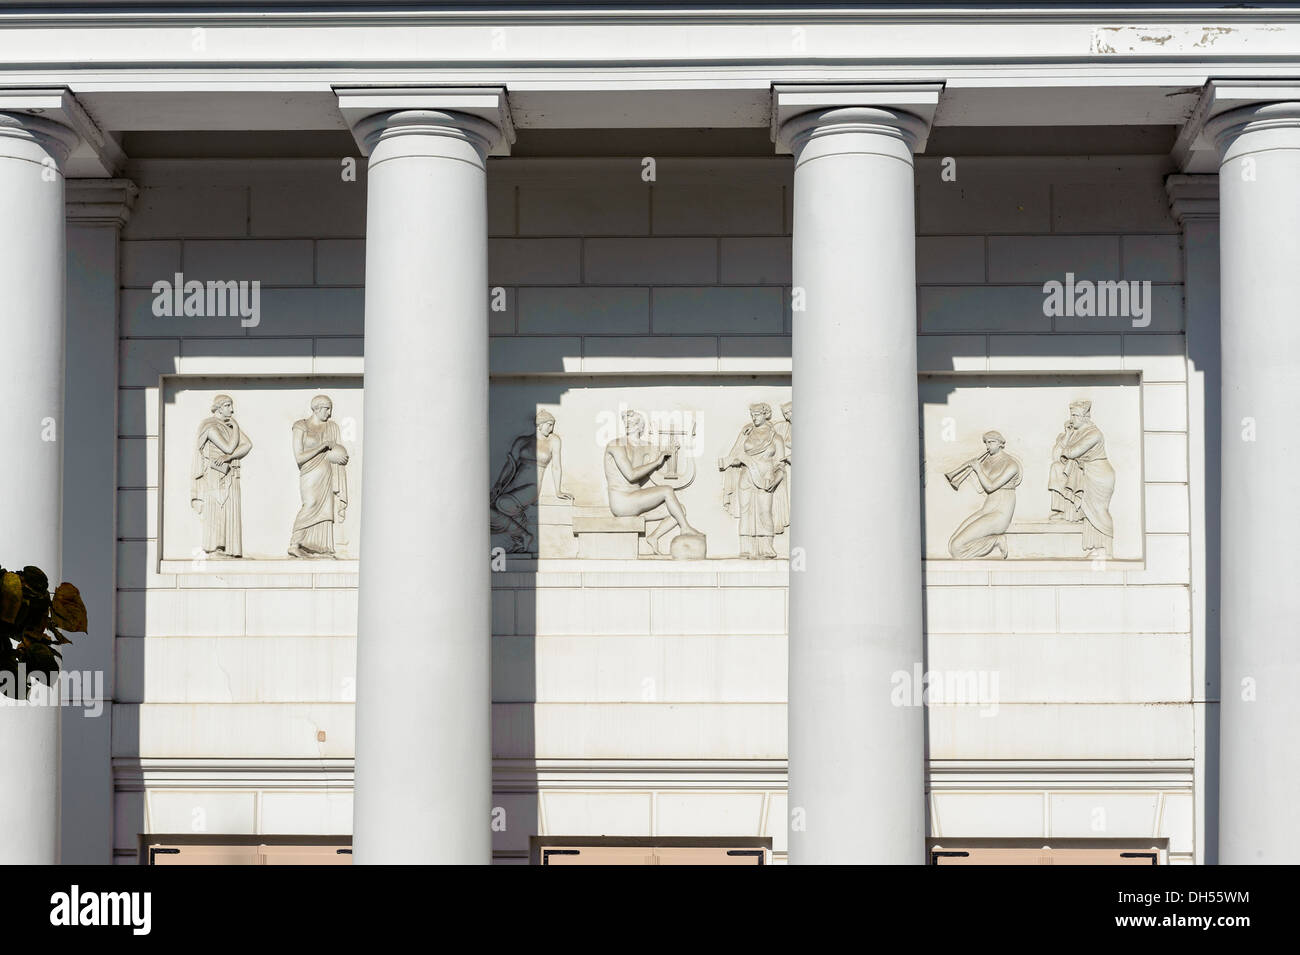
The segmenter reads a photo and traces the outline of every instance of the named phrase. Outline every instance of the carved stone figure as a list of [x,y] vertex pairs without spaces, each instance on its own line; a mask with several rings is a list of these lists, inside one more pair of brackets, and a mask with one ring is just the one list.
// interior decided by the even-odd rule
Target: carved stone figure
[[202,547],[208,556],[217,559],[242,557],[242,529],[240,483],[240,462],[252,450],[251,440],[243,433],[235,419],[233,401],[229,395],[219,394],[214,397],[211,407],[212,416],[203,420],[198,427],[191,468],[191,506],[200,518],[202,529]]
[[[750,405],[751,424],[744,426],[727,455],[719,459],[718,466],[724,472],[723,485],[724,507],[731,516],[739,520],[741,556],[747,558],[773,558],[777,556],[773,544],[774,534],[783,533],[788,524],[788,498],[784,486],[788,453],[784,441],[771,421],[771,406],[760,402]],[[783,503],[778,507],[777,496],[783,497]]]
[[984,558],[996,550],[1003,560],[1009,555],[1005,534],[1012,521],[1016,503],[1015,490],[1021,482],[1022,470],[1020,461],[1004,450],[1006,441],[998,431],[989,431],[982,436],[986,449],[982,455],[966,462],[945,476],[955,491],[968,476],[975,475],[986,497],[982,508],[964,520],[953,533],[948,544],[949,554],[956,559]]
[[662,518],[654,530],[646,535],[646,541],[657,554],[666,555],[661,545],[670,531],[680,527],[680,533],[673,539],[668,553],[678,558],[703,558],[705,554],[705,538],[687,522],[685,510],[675,492],[693,480],[694,474],[677,488],[653,482],[652,476],[671,461],[675,461],[680,449],[675,443],[663,448],[643,440],[646,424],[644,416],[635,410],[624,414],[625,437],[607,443],[603,457],[609,507],[615,517],[643,516],[649,519]]
[[328,395],[316,395],[311,402],[312,416],[296,421],[292,426],[292,445],[299,473],[301,506],[293,525],[288,555],[297,558],[335,558],[334,526],[344,522],[348,500],[346,469],[349,457],[336,422],[331,420],[333,405]]
[[506,534],[512,539],[508,553],[533,553],[535,548],[534,538],[528,524],[527,509],[539,501],[547,468],[551,469],[556,499],[572,502],[575,498],[563,489],[562,444],[560,436],[554,432],[556,420],[551,413],[542,410],[537,413],[535,431],[520,435],[513,440],[502,468],[490,492],[490,526],[492,534]]
[[1083,548],[1085,552],[1100,550],[1108,554],[1112,551],[1114,528],[1109,508],[1115,485],[1115,473],[1106,456],[1103,433],[1091,420],[1091,401],[1080,400],[1069,403],[1070,417],[1055,441],[1048,485],[1051,498],[1051,521],[1083,523]]
[[1073,435],[1074,428],[1072,419],[1068,419],[1064,422],[1062,432],[1056,437],[1052,452],[1052,462],[1049,469],[1050,521],[1077,522],[1080,518],[1080,513],[1074,490],[1069,485],[1078,483],[1077,467],[1070,464],[1063,453]]
[[774,524],[779,534],[782,528],[788,528],[790,523],[790,503],[792,499],[792,432],[793,424],[792,401],[786,401],[780,407],[784,419],[772,425],[785,445],[785,478],[778,487],[773,503]]

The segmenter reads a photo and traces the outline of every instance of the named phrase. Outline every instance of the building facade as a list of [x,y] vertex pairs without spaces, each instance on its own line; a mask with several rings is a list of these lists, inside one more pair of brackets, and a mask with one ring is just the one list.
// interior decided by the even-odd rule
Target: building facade
[[1300,19],[1297,12],[1206,6],[788,8],[284,3],[227,11],[181,4],[33,3],[0,14],[0,171],[5,285],[1,565],[35,564],[81,588],[92,623],[66,650],[63,698],[0,706],[3,750],[34,771],[0,781],[0,804],[33,822],[0,843],[11,862],[349,861],[502,863],[598,861],[869,862],[1084,860],[1187,863],[1295,861],[1300,839],[1287,799],[1299,784],[1294,534],[1300,507],[1286,489],[1300,461],[1288,414],[1300,334],[1291,318],[1300,248]]

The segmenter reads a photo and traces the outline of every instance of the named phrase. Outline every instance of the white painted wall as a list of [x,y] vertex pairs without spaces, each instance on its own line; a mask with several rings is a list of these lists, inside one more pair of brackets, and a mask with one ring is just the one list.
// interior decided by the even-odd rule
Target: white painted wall
[[[998,673],[998,715],[958,706],[931,707],[932,833],[945,839],[997,835],[1170,838],[1171,860],[1191,860],[1193,734],[1188,499],[1186,387],[1180,237],[1164,203],[1164,162],[1149,158],[959,159],[957,182],[941,181],[937,157],[918,158],[918,350],[920,371],[1121,371],[1142,373],[1145,563],[1122,568],[1053,570],[926,563],[927,667]],[[356,575],[316,564],[282,573],[158,573],[159,375],[347,375],[361,372],[365,184],[340,182],[337,162],[157,162],[129,170],[142,191],[122,242],[117,679],[114,736],[118,768],[116,855],[133,862],[140,832],[349,832]],[[493,634],[496,790],[510,824],[493,838],[501,861],[524,859],[530,834],[768,834],[785,851],[785,564],[697,568],[565,562],[536,575],[526,568],[496,575]],[[660,160],[654,186],[641,181],[639,160],[492,160],[489,165],[490,284],[505,287],[510,309],[491,314],[493,375],[713,375],[744,404],[746,375],[789,374],[789,160]],[[1066,271],[1155,282],[1156,316],[1144,331],[1122,321],[1045,319],[1040,285]],[[149,285],[176,271],[263,279],[263,323],[243,330],[236,320],[153,318]]]

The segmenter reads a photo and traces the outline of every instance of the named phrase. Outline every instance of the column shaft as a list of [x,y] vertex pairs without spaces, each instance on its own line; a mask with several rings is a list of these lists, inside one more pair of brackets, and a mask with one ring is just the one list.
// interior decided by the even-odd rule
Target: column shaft
[[490,699],[490,582],[487,562],[488,414],[487,255],[485,156],[496,129],[471,116],[422,109],[371,116],[357,130],[370,146],[367,233],[364,432],[366,463],[360,581],[355,828],[356,860],[363,863],[486,863],[490,861],[491,740]]
[[[63,433],[63,363],[65,283],[64,185],[62,167],[77,137],[70,129],[33,115],[0,113],[0,228],[3,232],[0,279],[6,298],[0,356],[0,440],[8,465],[0,475],[0,565],[11,570],[34,564],[46,572],[54,586],[61,578],[61,488]],[[0,777],[0,815],[17,823],[0,827],[0,864],[52,864],[58,860],[59,754],[59,710],[58,706],[0,705],[0,750],[9,768]]]
[[1300,500],[1292,489],[1300,469],[1300,432],[1293,419],[1300,351],[1300,324],[1295,317],[1300,285],[1300,102],[1253,106],[1218,116],[1207,126],[1220,148],[1222,406],[1221,595],[1220,864],[1300,862],[1300,822],[1291,803],[1300,781],[1300,755],[1294,736],[1300,721],[1300,639],[1296,638],[1300,609],[1300,553],[1296,546]]
[[925,827],[923,710],[918,706],[895,706],[891,700],[893,674],[909,674],[923,660],[912,148],[924,124],[911,115],[879,109],[845,108],[798,115],[781,128],[795,155],[793,246],[793,387],[798,400],[800,471],[792,486],[792,546],[803,552],[804,569],[793,559],[790,586],[789,752],[792,863],[915,863],[923,861]]

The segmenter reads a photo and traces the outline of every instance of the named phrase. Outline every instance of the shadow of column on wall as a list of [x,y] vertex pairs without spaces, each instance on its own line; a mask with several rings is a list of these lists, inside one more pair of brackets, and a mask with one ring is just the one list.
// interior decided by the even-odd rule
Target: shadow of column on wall
[[[166,429],[178,389],[234,393],[236,417],[243,423],[244,389],[333,394],[344,441],[356,455],[362,441],[360,408],[335,389],[361,387],[361,335],[333,336],[309,315],[290,314],[279,307],[256,330],[240,331],[238,322],[207,318],[206,330],[176,329],[166,340],[152,327],[122,337],[118,387],[116,567],[112,750],[115,857],[122,862],[136,861],[145,842],[162,837],[351,840],[347,803],[353,753],[347,751],[356,673],[346,655],[332,653],[320,668],[272,671],[256,678],[255,666],[292,665],[295,652],[284,648],[303,637],[320,636],[342,641],[355,632],[355,619],[348,620],[349,592],[356,591],[355,570],[324,559],[289,567],[286,550],[300,489],[292,480],[275,490],[289,505],[260,531],[270,543],[249,554],[250,532],[260,523],[248,504],[266,481],[255,480],[244,491],[244,562],[206,560],[202,550],[167,542],[166,505],[178,503],[186,534],[199,525],[190,510],[189,464],[168,470],[166,442],[188,462],[199,418],[186,411]],[[247,423],[258,463],[273,460],[293,474],[293,422],[313,414],[307,400]],[[254,724],[265,753],[241,748],[240,726],[225,725],[222,703],[280,704],[279,713],[307,715],[291,724]],[[335,535],[341,559],[356,558],[360,525],[350,517],[346,536]],[[302,596],[322,595],[323,615],[302,627]],[[360,507],[361,469],[349,476],[352,508]],[[151,776],[167,798],[149,805],[145,779]],[[279,817],[268,823],[264,794],[278,798]],[[237,772],[228,786],[214,787],[210,780],[228,768]],[[319,756],[303,755],[299,730],[311,733],[306,752],[319,748]],[[275,741],[292,741],[293,751],[277,750]],[[253,558],[279,564],[267,572]],[[233,658],[241,664],[226,673],[222,665]],[[264,332],[295,337],[261,338]],[[184,655],[173,652],[184,637]]]
[[[537,409],[559,405],[565,387],[538,382],[535,407],[525,416],[490,396],[490,419],[493,437],[488,468],[490,487],[484,489],[492,533],[487,543],[492,571],[492,723],[493,789],[492,830],[493,862],[497,864],[528,864],[532,837],[542,834],[540,790],[544,772],[539,763],[537,722],[538,690],[537,640],[538,559],[543,549],[539,513],[543,490],[531,440],[535,432]],[[567,430],[562,437],[573,440]]]
[[492,829],[493,863],[528,864],[532,837],[541,834],[540,797],[542,771],[537,758],[536,708],[537,704],[536,561],[528,560],[508,561],[508,570],[493,573],[492,701],[493,791]]

